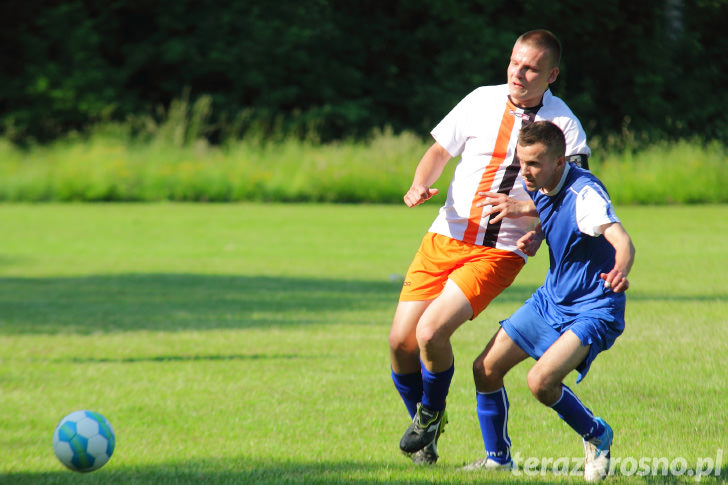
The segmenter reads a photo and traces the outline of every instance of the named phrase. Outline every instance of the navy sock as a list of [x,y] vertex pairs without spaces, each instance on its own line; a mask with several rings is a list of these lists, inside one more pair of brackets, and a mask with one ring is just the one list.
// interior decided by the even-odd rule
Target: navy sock
[[422,375],[420,371],[410,374],[397,374],[392,369],[392,379],[396,388],[400,395],[409,413],[411,418],[413,418],[416,412],[417,404],[421,402],[423,393],[423,382]]
[[582,403],[568,387],[562,384],[562,393],[560,398],[556,403],[551,406],[566,423],[587,441],[593,438],[601,436],[604,432],[604,426],[594,419],[593,413],[587,408]]
[[496,462],[503,464],[511,460],[510,451],[511,442],[507,430],[507,426],[509,403],[505,388],[503,387],[495,391],[487,393],[478,392],[476,397],[477,403],[477,413],[479,421],[484,445],[487,457]]
[[425,365],[421,363],[423,387],[422,405],[430,409],[440,411],[445,409],[445,405],[446,399],[454,372],[454,362],[448,370],[437,373],[433,373],[426,369]]

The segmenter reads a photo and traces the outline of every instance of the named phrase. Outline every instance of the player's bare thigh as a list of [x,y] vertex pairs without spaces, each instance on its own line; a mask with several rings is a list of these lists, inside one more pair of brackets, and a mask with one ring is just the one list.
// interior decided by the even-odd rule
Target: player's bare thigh
[[416,329],[417,342],[420,349],[420,359],[431,372],[442,372],[451,367],[454,359],[450,338],[459,327],[473,316],[473,312],[471,304],[467,297],[454,281],[448,280],[442,293],[434,300],[421,317]]
[[465,322],[472,318],[473,312],[471,304],[467,297],[454,281],[447,280],[443,291],[427,308],[421,317],[416,329],[418,342],[421,348],[430,342],[447,342],[455,331]]
[[397,306],[389,336],[390,356],[393,371],[399,374],[407,374],[420,371],[419,352],[416,336],[416,327],[422,315],[433,300],[423,301],[400,301]]
[[473,374],[477,392],[492,392],[503,387],[503,377],[516,365],[529,357],[527,353],[520,348],[508,335],[501,327],[496,333],[481,353],[475,360],[473,364]]
[[[416,372],[420,367],[419,360],[423,359],[426,363],[434,363],[434,361],[447,367],[451,365],[451,351],[449,341],[452,334],[473,315],[472,307],[466,296],[453,281],[448,280],[442,293],[434,300],[420,301],[399,301],[389,338],[390,352],[393,370],[397,373],[405,373]],[[443,363],[439,362],[438,357],[443,357]]]
[[575,369],[587,356],[590,348],[589,344],[584,346],[578,336],[569,329],[555,341],[538,360],[528,373],[528,385],[534,395],[543,403],[547,405],[552,405],[558,400],[561,394],[561,384],[568,374]]

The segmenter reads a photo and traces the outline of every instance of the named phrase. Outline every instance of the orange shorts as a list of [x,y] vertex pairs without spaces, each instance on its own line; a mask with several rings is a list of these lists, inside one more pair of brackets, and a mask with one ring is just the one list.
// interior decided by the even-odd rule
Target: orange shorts
[[524,259],[514,252],[470,244],[440,234],[426,233],[405,277],[399,301],[419,301],[435,299],[441,293],[448,278],[454,281],[463,292],[472,306],[474,319],[499,294],[511,284],[525,263]]

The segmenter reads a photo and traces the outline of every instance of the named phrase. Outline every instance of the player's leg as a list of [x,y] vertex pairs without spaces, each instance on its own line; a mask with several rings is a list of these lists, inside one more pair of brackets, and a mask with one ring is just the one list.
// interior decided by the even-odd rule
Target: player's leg
[[544,404],[555,409],[566,422],[585,439],[589,439],[603,431],[595,421],[592,412],[580,402],[569,388],[562,384],[563,379],[580,364],[587,357],[590,346],[584,345],[576,334],[569,330],[554,342],[530,370],[527,379],[529,388],[536,398]]
[[[453,252],[469,254],[462,261],[462,265],[454,270],[450,274],[442,292],[424,312],[417,327],[417,339],[421,355],[423,376],[432,373],[451,373],[454,360],[450,339],[453,334],[462,324],[478,315],[495,298],[512,283],[524,264],[524,260],[514,253],[491,248],[460,246]],[[444,406],[444,395],[429,394],[426,384],[423,404],[429,403],[436,408]],[[447,382],[444,392],[449,388],[449,380],[441,382]]]
[[[444,236],[429,233],[424,236],[421,244],[407,272],[400,296],[400,301],[390,335],[390,352],[392,356],[392,377],[412,417],[410,428],[415,428],[414,445],[411,439],[400,441],[400,448],[417,463],[434,463],[437,459],[437,440],[446,421],[444,410],[444,395],[448,391],[453,372],[451,348],[450,356],[446,358],[448,368],[443,372],[431,372],[420,360],[421,352],[417,336],[418,328],[431,322],[434,315],[441,315],[443,301],[449,301],[448,278],[454,268],[462,266],[463,251],[454,251],[452,246],[459,246],[460,242]],[[425,394],[432,397],[429,402],[442,402],[443,409],[429,409],[419,403],[429,403]]]
[[587,358],[590,346],[584,345],[576,334],[570,330],[562,335],[543,355],[532,368],[528,375],[528,385],[534,395],[544,404],[554,409],[563,420],[583,438],[586,453],[585,472],[586,480],[596,480],[603,479],[609,471],[610,449],[613,433],[609,425],[602,419],[593,414],[562,381],[566,376]]
[[394,384],[412,419],[422,398],[423,388],[420,360],[420,353],[416,337],[416,329],[420,318],[431,302],[431,300],[425,301],[400,301],[396,310],[389,336],[390,357],[392,377]]
[[478,392],[486,393],[495,391],[503,387],[503,378],[513,367],[524,360],[529,357],[508,335],[501,327],[494,336],[482,352],[475,360],[473,364],[473,374],[477,393]]
[[418,249],[407,271],[389,336],[391,375],[395,386],[403,401],[412,419],[422,398],[422,376],[420,366],[420,353],[416,337],[416,331],[420,318],[432,302],[442,291],[451,263],[446,256],[439,255],[438,238],[435,234],[429,233],[424,236]]
[[416,337],[420,353],[420,358],[424,367],[429,371],[436,373],[445,371],[452,366],[454,358],[450,338],[459,327],[473,316],[473,310],[470,302],[458,285],[451,280],[448,279],[442,292],[423,312],[416,329]]
[[404,453],[415,453],[429,445],[436,442],[446,421],[445,412],[445,403],[454,371],[454,360],[450,338],[457,329],[473,315],[472,307],[467,297],[454,282],[448,280],[442,292],[426,309],[419,320],[416,331],[416,336],[420,354],[423,389],[422,401],[412,422],[400,441],[400,447]]
[[563,379],[581,363],[588,356],[590,345],[583,345],[578,336],[569,330],[559,337],[542,355],[528,373],[528,382],[529,388],[537,399],[544,404],[551,405],[558,400],[561,395],[562,383]]
[[[416,336],[420,351],[423,392],[422,402],[411,425],[400,442],[400,448],[408,454],[437,443],[437,439],[446,421],[445,402],[454,372],[454,358],[450,341],[451,336],[463,323],[477,315],[501,292],[511,283],[524,264],[524,259],[510,252],[475,246],[439,236],[434,236],[431,254],[435,256],[427,262],[429,270],[433,262],[448,262],[448,275],[439,293],[423,313],[417,325]],[[427,254],[424,243],[419,254]],[[440,274],[431,270],[430,277]],[[413,272],[413,276],[417,276],[418,272]]]
[[473,373],[476,389],[477,412],[486,456],[464,468],[469,470],[482,469],[510,469],[512,462],[510,454],[510,448],[511,444],[507,429],[509,402],[503,382],[504,377],[510,369],[527,358],[528,354],[521,349],[508,335],[501,327],[473,363]]

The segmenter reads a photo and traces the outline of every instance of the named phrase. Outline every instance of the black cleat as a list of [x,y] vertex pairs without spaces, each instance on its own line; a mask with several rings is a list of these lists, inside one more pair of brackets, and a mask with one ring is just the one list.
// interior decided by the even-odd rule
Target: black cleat
[[412,423],[404,434],[400,441],[400,449],[406,454],[412,454],[420,451],[429,445],[433,444],[434,459],[431,463],[437,460],[437,454],[436,443],[447,421],[445,410],[440,411],[432,410],[418,403],[417,411],[413,419]]

